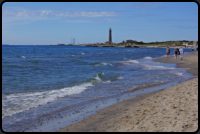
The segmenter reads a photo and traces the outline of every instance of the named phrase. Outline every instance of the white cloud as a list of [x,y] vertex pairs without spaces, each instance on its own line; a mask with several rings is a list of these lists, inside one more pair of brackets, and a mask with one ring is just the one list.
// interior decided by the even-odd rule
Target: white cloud
[[51,11],[49,11],[43,10],[40,15],[40,16],[49,15],[49,13],[53,12]]
[[25,10],[22,12],[17,13],[17,16],[29,16],[28,12]]
[[18,10],[15,11],[14,9],[10,10],[12,9],[3,11],[3,16],[16,16],[20,17],[35,16],[54,16],[71,17],[113,17],[118,16],[120,15],[114,12],[109,12],[105,11],[101,12],[83,12],[85,11],[79,12],[63,12],[59,13],[55,11],[45,10],[31,10],[25,9],[20,11]]
[[7,16],[12,15],[13,15],[13,12],[12,12],[8,10],[7,9],[4,13],[3,11],[3,15]]
[[[45,10],[18,8],[3,8],[2,11],[2,28],[3,26],[5,30],[6,29],[12,25],[18,25],[25,24],[36,21],[45,20],[54,20],[56,19],[60,21],[58,22],[84,22],[82,23],[91,22],[97,22],[100,20],[86,20],[83,18],[101,18],[101,20],[103,19],[100,17],[112,17],[121,16],[115,12],[110,12],[104,11],[100,12],[86,11],[64,11],[60,12],[59,10]],[[106,20],[106,22],[110,22],[113,20]],[[102,18],[104,19],[106,19],[107,18]]]
[[79,12],[71,13],[65,12],[67,13],[58,13],[54,15],[56,16],[71,17],[111,17],[120,16],[114,12]]

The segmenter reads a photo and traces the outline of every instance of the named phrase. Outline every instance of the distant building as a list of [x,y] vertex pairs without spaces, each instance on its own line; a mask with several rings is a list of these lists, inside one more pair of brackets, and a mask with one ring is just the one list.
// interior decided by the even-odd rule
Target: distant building
[[188,45],[188,43],[184,42],[182,42],[181,45]]
[[75,44],[75,41],[74,36],[71,40],[71,44]]
[[112,41],[112,32],[111,34],[112,31],[110,27],[109,32],[109,41],[105,42],[105,44],[113,44]]
[[136,43],[138,41],[132,40],[126,40],[126,43]]
[[194,47],[198,46],[198,41],[192,41],[188,42],[189,43],[185,46],[188,48],[189,47]]
[[187,43],[189,44],[187,45],[192,45],[197,46],[198,45],[198,41],[191,41]]
[[112,32],[110,27],[109,34],[109,43],[112,43],[112,37],[111,32]]

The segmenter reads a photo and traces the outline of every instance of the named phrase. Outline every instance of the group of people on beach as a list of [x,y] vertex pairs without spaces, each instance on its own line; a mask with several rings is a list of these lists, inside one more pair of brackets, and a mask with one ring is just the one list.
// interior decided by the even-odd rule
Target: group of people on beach
[[[196,51],[198,51],[198,45],[196,48]],[[194,47],[192,47],[192,51],[194,51]]]
[[[177,56],[180,55],[180,60],[182,60],[182,56],[184,53],[183,48],[181,47],[179,48],[175,48],[173,53],[175,57],[175,62],[177,60]],[[169,45],[166,50],[167,58],[169,56],[170,52]]]

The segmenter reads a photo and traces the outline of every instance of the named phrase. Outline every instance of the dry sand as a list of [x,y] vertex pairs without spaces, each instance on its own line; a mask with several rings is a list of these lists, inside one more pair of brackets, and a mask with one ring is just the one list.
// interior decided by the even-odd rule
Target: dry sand
[[[196,75],[196,77],[182,83],[169,88],[151,93],[138,96],[137,97],[120,102],[119,103],[100,110],[97,114],[89,116],[89,117],[77,123],[70,125],[65,128],[60,130],[60,132],[71,132],[75,131],[93,132],[115,132],[113,131],[122,132],[196,132],[198,128],[198,52],[191,53],[193,54],[183,56],[183,60],[178,59],[177,64],[177,66],[181,67],[192,68],[187,70],[187,71],[192,73]],[[168,57],[164,58],[158,59],[154,61],[169,63],[175,63],[174,57]]]

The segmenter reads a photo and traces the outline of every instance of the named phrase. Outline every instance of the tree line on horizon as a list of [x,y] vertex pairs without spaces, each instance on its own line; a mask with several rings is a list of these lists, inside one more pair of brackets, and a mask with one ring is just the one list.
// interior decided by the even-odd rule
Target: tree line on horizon
[[150,42],[144,43],[146,42],[141,41],[134,43],[127,43],[123,40],[122,42],[115,44],[118,45],[132,44],[139,45],[177,45],[175,46],[180,45],[184,44],[183,43],[183,42],[188,43],[189,41],[188,40],[174,41],[167,41],[157,42],[159,41],[154,42]]

